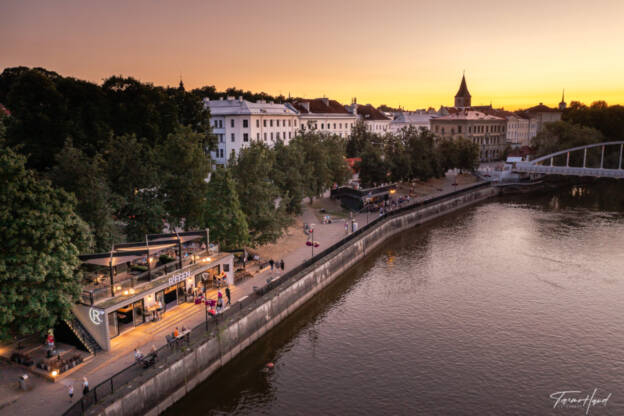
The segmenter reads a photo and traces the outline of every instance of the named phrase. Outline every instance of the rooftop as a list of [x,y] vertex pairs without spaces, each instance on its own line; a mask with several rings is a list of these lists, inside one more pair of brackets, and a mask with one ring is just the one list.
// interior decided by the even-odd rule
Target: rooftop
[[391,120],[387,117],[380,111],[371,105],[370,104],[364,105],[357,105],[356,103],[357,107],[357,114],[361,116],[365,120]]
[[490,115],[480,111],[464,110],[451,113],[451,114],[433,119],[433,120],[438,121],[447,121],[470,120],[504,120],[504,118],[492,115]]
[[260,100],[254,103],[243,99],[240,96],[237,100],[235,97],[227,97],[227,99],[215,100],[204,99],[204,106],[210,109],[211,115],[215,116],[226,115],[289,115],[294,116],[299,114],[292,106],[286,104],[282,104]]
[[336,101],[325,98],[316,98],[318,99],[306,100],[297,100],[292,103],[293,108],[302,114],[336,114],[353,115],[345,109],[343,105]]

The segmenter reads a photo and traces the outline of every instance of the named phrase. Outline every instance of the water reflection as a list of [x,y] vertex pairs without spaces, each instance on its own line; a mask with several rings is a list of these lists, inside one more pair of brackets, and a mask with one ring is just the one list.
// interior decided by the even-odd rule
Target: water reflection
[[[624,337],[621,321],[624,260],[624,221],[621,188],[601,184],[597,187],[579,186],[528,196],[500,198],[401,234],[339,280],[169,410],[168,414],[204,415],[209,414],[454,414],[552,414],[550,394],[563,388],[589,390],[595,387],[614,394],[606,409],[593,409],[591,414],[623,414],[621,393],[624,389],[621,349]],[[277,363],[273,372],[261,372],[267,362]]]

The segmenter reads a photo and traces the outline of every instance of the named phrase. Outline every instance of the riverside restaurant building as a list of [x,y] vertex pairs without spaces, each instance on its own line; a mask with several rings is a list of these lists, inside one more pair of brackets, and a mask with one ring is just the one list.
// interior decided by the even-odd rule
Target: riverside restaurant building
[[184,302],[190,302],[207,289],[225,284],[232,285],[234,279],[233,254],[219,251],[219,246],[210,244],[208,230],[163,234],[146,235],[145,242],[114,245],[110,252],[80,256],[85,283],[79,303],[73,306],[72,311],[80,323],[103,350],[111,350],[111,339],[146,323],[158,320]]

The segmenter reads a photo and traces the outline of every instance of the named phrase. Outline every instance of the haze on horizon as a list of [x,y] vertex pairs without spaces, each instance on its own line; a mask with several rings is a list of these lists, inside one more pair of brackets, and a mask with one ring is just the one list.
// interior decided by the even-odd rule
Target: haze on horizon
[[565,88],[567,102],[604,100],[611,104],[624,104],[624,2],[617,0],[599,0],[589,3],[582,0],[505,2],[484,0],[448,0],[441,2],[379,0],[298,2],[277,0],[260,2],[245,0],[225,2],[191,0],[183,2],[149,1],[144,0],[99,2],[24,0],[3,0],[0,10],[0,70],[14,66],[43,67],[58,73],[99,83],[111,75],[129,76],[158,85],[177,85],[181,76],[187,89],[214,84],[220,91],[232,86],[246,90],[311,98],[326,96],[348,104],[353,96],[361,103],[384,104],[412,109],[451,104],[464,69],[474,105],[486,104],[513,109],[539,104],[557,105]]

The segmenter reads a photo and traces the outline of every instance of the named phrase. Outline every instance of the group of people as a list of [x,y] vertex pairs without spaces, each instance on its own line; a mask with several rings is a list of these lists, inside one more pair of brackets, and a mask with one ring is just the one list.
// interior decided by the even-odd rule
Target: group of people
[[[83,396],[87,394],[89,391],[89,383],[87,378],[83,376]],[[74,388],[73,383],[68,384],[68,389],[69,401],[72,402],[73,400],[74,392]]]
[[280,268],[283,272],[285,269],[285,264],[283,259],[276,261],[271,258],[269,261],[269,263],[271,271],[274,271],[274,269],[280,270]]

